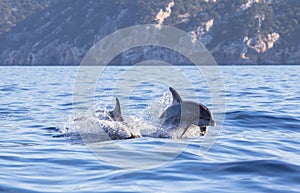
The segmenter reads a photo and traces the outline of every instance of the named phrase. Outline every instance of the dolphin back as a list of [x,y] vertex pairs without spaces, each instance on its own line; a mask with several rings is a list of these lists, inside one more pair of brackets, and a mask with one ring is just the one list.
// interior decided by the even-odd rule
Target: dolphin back
[[110,111],[109,113],[113,120],[116,121],[124,121],[123,116],[122,118],[120,103],[118,98],[116,98],[116,102],[114,110]]
[[[170,87],[169,88],[169,89],[172,94],[173,100],[171,106],[164,111],[161,115],[160,118],[161,119],[165,118],[170,119],[170,116],[173,116],[171,115],[173,110],[172,111],[172,107],[173,107],[178,104],[182,103],[182,99],[179,94],[174,88]],[[180,115],[180,111],[179,109],[179,113]],[[179,107],[180,109],[180,106]]]
[[174,88],[170,87],[169,88],[169,89],[172,94],[173,100],[172,105],[181,103],[182,101],[182,99],[179,94]]

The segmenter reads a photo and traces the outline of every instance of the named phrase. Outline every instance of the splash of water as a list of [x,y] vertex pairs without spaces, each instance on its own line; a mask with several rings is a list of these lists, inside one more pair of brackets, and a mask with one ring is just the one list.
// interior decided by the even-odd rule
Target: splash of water
[[[176,139],[181,138],[182,130],[174,130],[172,125],[163,128],[160,116],[168,106],[170,106],[172,102],[172,95],[167,91],[163,96],[155,100],[140,113],[135,116],[129,116],[125,122],[119,122],[112,120],[106,107],[97,108],[98,104],[90,108],[83,116],[76,118],[70,117],[69,120],[61,130],[61,132],[69,137],[73,143],[89,143],[105,141],[117,139],[127,139],[132,136],[138,136],[168,138]],[[185,134],[184,138],[195,138],[200,136],[199,128],[196,126],[191,126]]]

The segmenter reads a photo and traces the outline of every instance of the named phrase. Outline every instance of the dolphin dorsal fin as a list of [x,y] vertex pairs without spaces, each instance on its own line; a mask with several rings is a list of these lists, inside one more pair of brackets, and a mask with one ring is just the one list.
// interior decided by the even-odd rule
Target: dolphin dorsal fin
[[123,121],[123,116],[122,118],[120,103],[118,98],[116,98],[116,102],[114,110],[109,112],[112,117],[115,121]]
[[176,90],[174,88],[170,87],[169,88],[170,92],[172,93],[173,99],[172,105],[181,103],[182,101],[181,97],[180,96]]

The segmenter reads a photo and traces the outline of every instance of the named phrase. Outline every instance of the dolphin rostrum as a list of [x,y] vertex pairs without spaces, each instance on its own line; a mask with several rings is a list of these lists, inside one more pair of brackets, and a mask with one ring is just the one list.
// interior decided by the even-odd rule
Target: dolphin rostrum
[[164,128],[172,125],[172,129],[177,129],[175,130],[183,129],[183,132],[180,137],[182,137],[186,132],[191,125],[195,125],[200,127],[200,135],[203,136],[206,132],[206,127],[209,126],[216,126],[216,122],[214,121],[213,116],[209,109],[205,106],[202,104],[190,101],[183,101],[179,94],[178,93],[174,88],[170,87],[169,86],[169,90],[171,91],[173,97],[173,101],[171,105],[164,111],[160,117],[160,119],[164,120],[163,126]]

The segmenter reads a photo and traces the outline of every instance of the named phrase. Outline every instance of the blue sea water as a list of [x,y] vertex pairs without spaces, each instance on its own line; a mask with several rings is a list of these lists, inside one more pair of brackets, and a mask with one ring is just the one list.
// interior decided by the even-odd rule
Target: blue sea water
[[[125,117],[133,117],[141,119],[157,115],[157,106],[163,106],[162,101],[168,92],[168,86],[174,86],[185,100],[197,100],[211,108],[218,119],[219,131],[212,135],[215,128],[210,127],[207,136],[181,140],[154,138],[147,137],[127,140],[86,142],[74,140],[70,137],[53,137],[62,132],[75,116],[74,107],[91,104],[74,100],[74,94],[81,94],[76,88],[78,77],[78,67],[1,67],[0,90],[0,169],[0,192],[247,192],[300,192],[300,66],[222,66],[218,68],[222,76],[217,78],[224,86],[225,96],[224,121],[214,109],[213,95],[210,91],[210,85],[195,67],[173,67],[183,74],[181,78],[170,70],[165,70],[163,66],[144,67],[132,70],[128,67],[115,67],[109,67],[98,77],[96,87],[93,82],[87,82],[94,91],[94,95],[86,98],[102,108],[112,109],[113,105],[113,96],[119,97]],[[205,152],[201,151],[202,146],[212,144]],[[184,80],[188,80],[190,87],[184,87]],[[123,96],[124,89],[130,94]],[[129,85],[136,85],[133,87],[125,87]],[[151,76],[145,77],[146,72]]]

